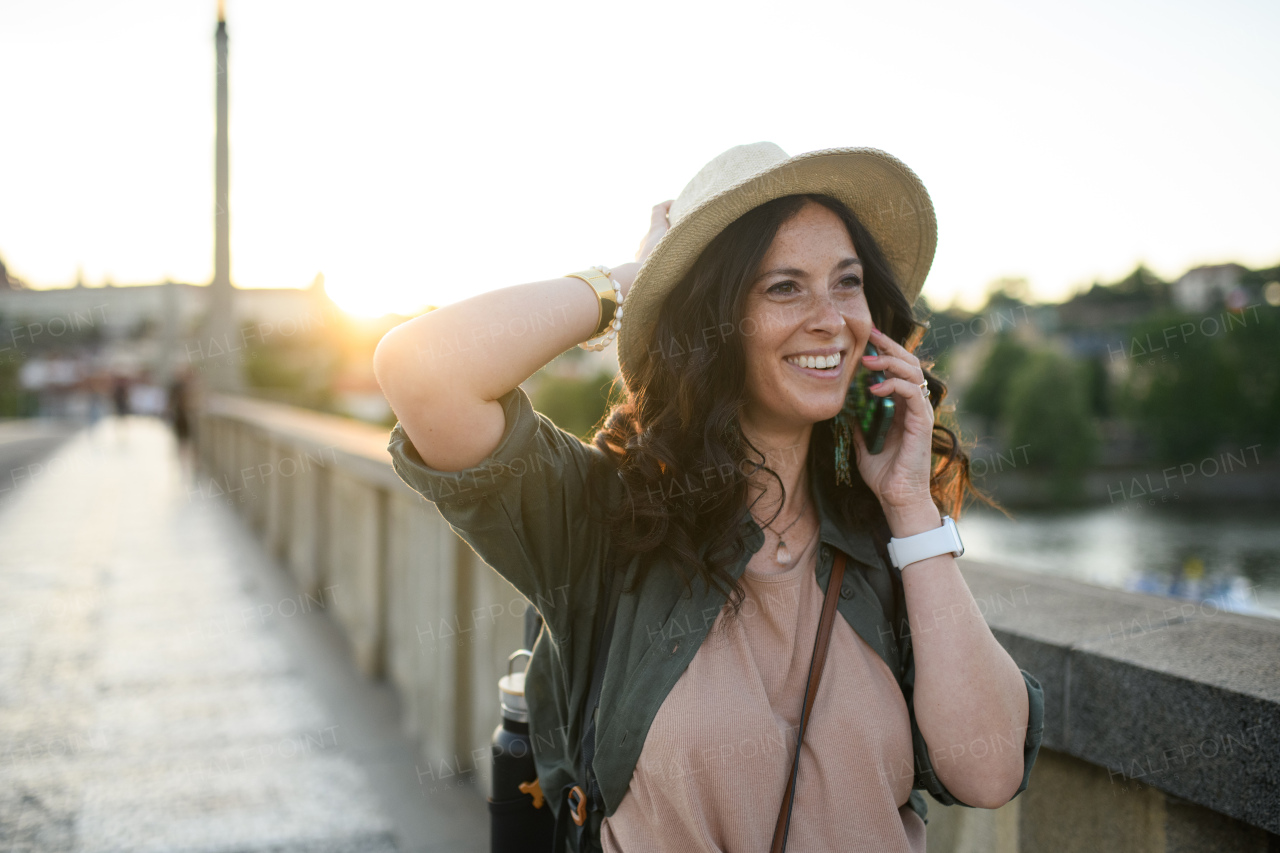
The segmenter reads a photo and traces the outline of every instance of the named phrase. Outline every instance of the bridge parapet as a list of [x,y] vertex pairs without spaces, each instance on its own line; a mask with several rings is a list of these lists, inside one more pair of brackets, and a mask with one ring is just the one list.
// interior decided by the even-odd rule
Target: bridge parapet
[[[1036,676],[1046,692],[1045,734],[1029,789],[1000,810],[973,810],[930,803],[930,851],[1176,851],[1223,850],[1277,853],[1280,829],[1280,622],[1219,611],[1212,601],[1187,602],[1109,589],[963,560],[962,573],[993,632],[1021,667]],[[354,421],[246,398],[213,396],[199,419],[198,449],[203,471],[194,497],[234,503],[271,553],[290,571],[304,594],[324,603],[342,627],[357,663],[368,676],[391,680],[402,698],[405,726],[421,742],[420,782],[428,790],[473,783],[480,797],[488,791],[488,743],[499,718],[496,685],[509,653],[523,644],[524,599],[452,532],[433,506],[398,480],[386,449],[389,431]],[[934,754],[993,747],[975,743],[936,747]],[[938,627],[954,615],[937,613]]]

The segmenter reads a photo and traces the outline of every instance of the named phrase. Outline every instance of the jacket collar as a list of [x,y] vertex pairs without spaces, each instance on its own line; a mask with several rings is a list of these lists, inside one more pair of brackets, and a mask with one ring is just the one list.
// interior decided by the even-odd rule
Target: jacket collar
[[[841,521],[837,508],[836,497],[818,488],[817,463],[812,453],[807,460],[812,497],[818,510],[820,521],[820,542],[842,551],[854,560],[876,568],[883,568],[885,564],[877,550],[870,531],[851,529]],[[763,530],[754,519],[749,510],[744,510],[742,521],[744,542],[747,548],[747,555],[731,572],[736,579],[741,576],[750,557],[763,546],[765,539]]]

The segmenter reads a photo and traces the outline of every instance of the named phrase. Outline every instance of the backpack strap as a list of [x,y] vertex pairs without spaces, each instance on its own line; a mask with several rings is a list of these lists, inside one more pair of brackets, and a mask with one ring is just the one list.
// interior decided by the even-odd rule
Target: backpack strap
[[596,738],[598,707],[609,650],[612,640],[616,610],[614,591],[616,569],[612,560],[613,553],[611,548],[607,551],[604,565],[603,602],[607,615],[604,619],[597,618],[592,673],[586,706],[587,716],[583,731],[581,753],[586,775],[584,785],[570,784],[563,787],[560,796],[560,808],[557,816],[553,850],[557,853],[563,853],[565,841],[569,833],[569,821],[574,823],[575,849],[582,851],[584,839],[589,830],[591,812],[604,810],[604,803],[593,765],[596,749]]

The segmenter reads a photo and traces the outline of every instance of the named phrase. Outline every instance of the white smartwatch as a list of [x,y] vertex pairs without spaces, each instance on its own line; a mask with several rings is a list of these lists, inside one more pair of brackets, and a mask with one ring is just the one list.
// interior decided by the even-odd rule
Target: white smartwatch
[[957,557],[964,553],[964,547],[954,522],[950,516],[942,516],[942,527],[903,538],[890,538],[887,551],[894,566],[901,569],[912,563],[947,553]]

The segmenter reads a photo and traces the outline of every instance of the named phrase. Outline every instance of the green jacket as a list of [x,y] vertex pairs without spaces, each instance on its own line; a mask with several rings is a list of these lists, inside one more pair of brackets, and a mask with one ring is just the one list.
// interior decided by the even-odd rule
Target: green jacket
[[[588,516],[587,478],[598,478],[609,501],[621,496],[621,480],[602,452],[564,431],[534,409],[524,391],[518,387],[500,398],[507,421],[499,445],[488,458],[467,471],[443,472],[425,466],[399,423],[392,430],[389,448],[397,475],[429,501],[481,558],[517,588],[542,614],[546,627],[534,648],[526,685],[534,753],[543,791],[551,795],[568,783],[584,781],[580,747],[591,674],[596,620],[606,617],[598,603],[609,532]],[[600,699],[595,767],[608,816],[614,813],[626,793],[649,728],[661,704],[692,659],[727,597],[697,581],[691,598],[677,572],[653,568],[637,592],[620,596]],[[817,580],[825,592],[836,547],[849,556],[837,611],[898,677],[911,718],[915,760],[914,789],[924,789],[945,805],[961,805],[937,779],[913,710],[914,664],[900,573],[881,557],[870,534],[839,528],[829,497],[815,493],[821,524]],[[1018,793],[1026,789],[1043,733],[1043,692],[1037,680],[1023,670],[1029,698],[1029,724],[1024,746],[1025,771]],[[747,553],[731,573],[740,578],[750,556],[764,544],[763,532],[745,510],[741,527]],[[678,501],[704,485],[688,481],[663,486],[669,498]],[[919,790],[912,790],[910,806],[925,820],[927,807]],[[623,589],[631,587],[638,573],[639,557],[626,566]]]

